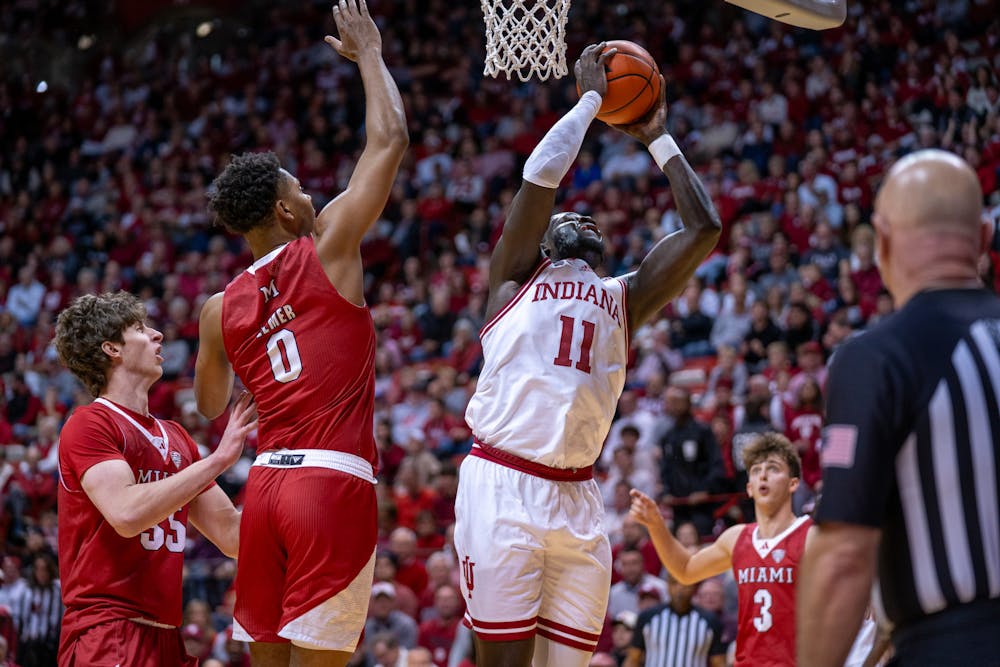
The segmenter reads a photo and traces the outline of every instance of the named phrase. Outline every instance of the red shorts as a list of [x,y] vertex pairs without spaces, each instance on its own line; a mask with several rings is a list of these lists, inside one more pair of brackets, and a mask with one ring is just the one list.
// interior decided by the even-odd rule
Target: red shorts
[[58,659],[58,667],[197,667],[199,661],[186,653],[179,628],[159,628],[121,619],[100,624],[85,631],[74,641],[62,647]]
[[372,482],[342,471],[319,467],[265,467],[254,465],[249,475],[240,532],[240,556],[237,569],[234,637],[246,641],[279,643],[290,642],[311,649],[353,651],[364,625],[370,593],[377,532],[375,491]]

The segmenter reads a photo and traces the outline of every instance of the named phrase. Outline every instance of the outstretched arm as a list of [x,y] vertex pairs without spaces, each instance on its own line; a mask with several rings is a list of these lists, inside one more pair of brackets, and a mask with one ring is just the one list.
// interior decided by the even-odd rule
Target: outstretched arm
[[663,565],[678,582],[685,585],[693,584],[726,571],[732,566],[732,550],[743,524],[732,526],[722,533],[715,542],[692,554],[668,530],[654,501],[638,490],[632,488],[630,515],[647,528],[656,551]]
[[673,194],[684,228],[662,239],[654,246],[635,272],[627,276],[630,324],[633,329],[640,326],[682,292],[695,270],[717,243],[721,230],[721,221],[702,183],[665,129],[666,114],[665,87],[661,81],[661,98],[658,106],[651,116],[635,124],[616,128],[640,140],[649,150],[669,180]]
[[578,103],[549,130],[532,152],[524,165],[522,185],[513,201],[500,239],[491,258],[490,269],[490,302],[487,309],[488,315],[503,306],[496,301],[499,288],[508,281],[524,282],[536,268],[541,258],[539,247],[548,226],[556,194],[556,189],[576,158],[586,132],[599,109],[607,87],[604,62],[617,51],[612,49],[602,54],[603,43],[587,46],[575,64],[575,73],[582,95]]
[[327,35],[326,40],[340,55],[357,63],[365,91],[366,113],[365,122],[366,144],[346,189],[320,212],[315,226],[321,232],[317,242],[317,253],[331,282],[344,297],[359,305],[363,302],[363,273],[360,246],[362,239],[384,208],[409,141],[403,104],[398,89],[382,59],[381,37],[364,0],[339,0],[332,10],[341,39]]

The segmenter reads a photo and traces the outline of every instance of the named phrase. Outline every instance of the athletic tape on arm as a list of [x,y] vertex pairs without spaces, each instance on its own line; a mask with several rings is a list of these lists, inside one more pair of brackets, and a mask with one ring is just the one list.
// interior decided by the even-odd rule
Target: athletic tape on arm
[[577,156],[587,129],[596,116],[602,102],[602,97],[594,91],[588,91],[581,98],[576,105],[549,130],[532,152],[525,163],[523,171],[523,179],[536,185],[553,189],[557,187]]
[[672,136],[668,134],[664,134],[649,144],[648,149],[658,167],[662,169],[671,158],[678,155],[681,155],[681,151]]

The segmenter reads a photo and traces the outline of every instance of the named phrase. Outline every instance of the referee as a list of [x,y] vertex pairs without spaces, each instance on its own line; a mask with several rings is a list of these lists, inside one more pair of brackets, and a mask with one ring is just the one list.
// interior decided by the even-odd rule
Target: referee
[[722,631],[721,621],[716,615],[693,605],[692,599],[701,582],[688,585],[679,583],[668,571],[669,602],[642,611],[638,616],[632,640],[622,667],[724,667],[726,651],[721,639]]
[[988,247],[992,230],[982,219],[982,193],[976,173],[958,156],[939,150],[923,150],[901,159],[890,171],[877,197],[873,219],[878,234],[877,251],[882,277],[900,310],[881,324],[846,344],[835,356],[828,379],[827,427],[823,438],[823,494],[817,510],[818,531],[801,564],[797,613],[799,667],[842,666],[869,601],[875,570],[879,579],[873,597],[880,622],[890,622],[899,666],[1000,665],[1000,393],[1000,298],[981,288],[976,263]]

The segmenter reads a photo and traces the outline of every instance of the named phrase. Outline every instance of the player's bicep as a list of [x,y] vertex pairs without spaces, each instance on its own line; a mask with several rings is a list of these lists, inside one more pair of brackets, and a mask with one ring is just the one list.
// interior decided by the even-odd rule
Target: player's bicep
[[212,420],[224,411],[229,401],[234,381],[234,373],[225,351],[222,329],[222,315],[223,293],[218,293],[209,298],[203,306],[199,321],[199,349],[195,367],[194,390],[199,411]]
[[823,432],[821,459],[823,470],[823,489],[817,516],[817,521],[836,521],[873,526],[880,526],[894,475],[895,439],[891,416],[897,412],[894,382],[885,361],[879,353],[859,340],[848,344],[838,352],[831,367],[827,385],[827,425]]
[[125,489],[136,483],[131,467],[124,459],[109,459],[90,466],[81,476],[80,481],[84,492],[102,515],[115,530],[121,533],[128,522],[126,514],[128,503],[124,502]]
[[629,279],[629,306],[630,322],[634,328],[641,326],[673,299],[680,295],[698,266],[717,243],[718,235],[715,231],[689,228],[685,227],[660,240],[649,252]]
[[547,188],[524,181],[511,204],[510,210],[504,224],[503,232],[491,258],[490,269],[490,288],[494,289],[505,282],[512,280],[522,282],[528,278],[542,258],[540,246],[548,226],[555,200],[555,189]]

